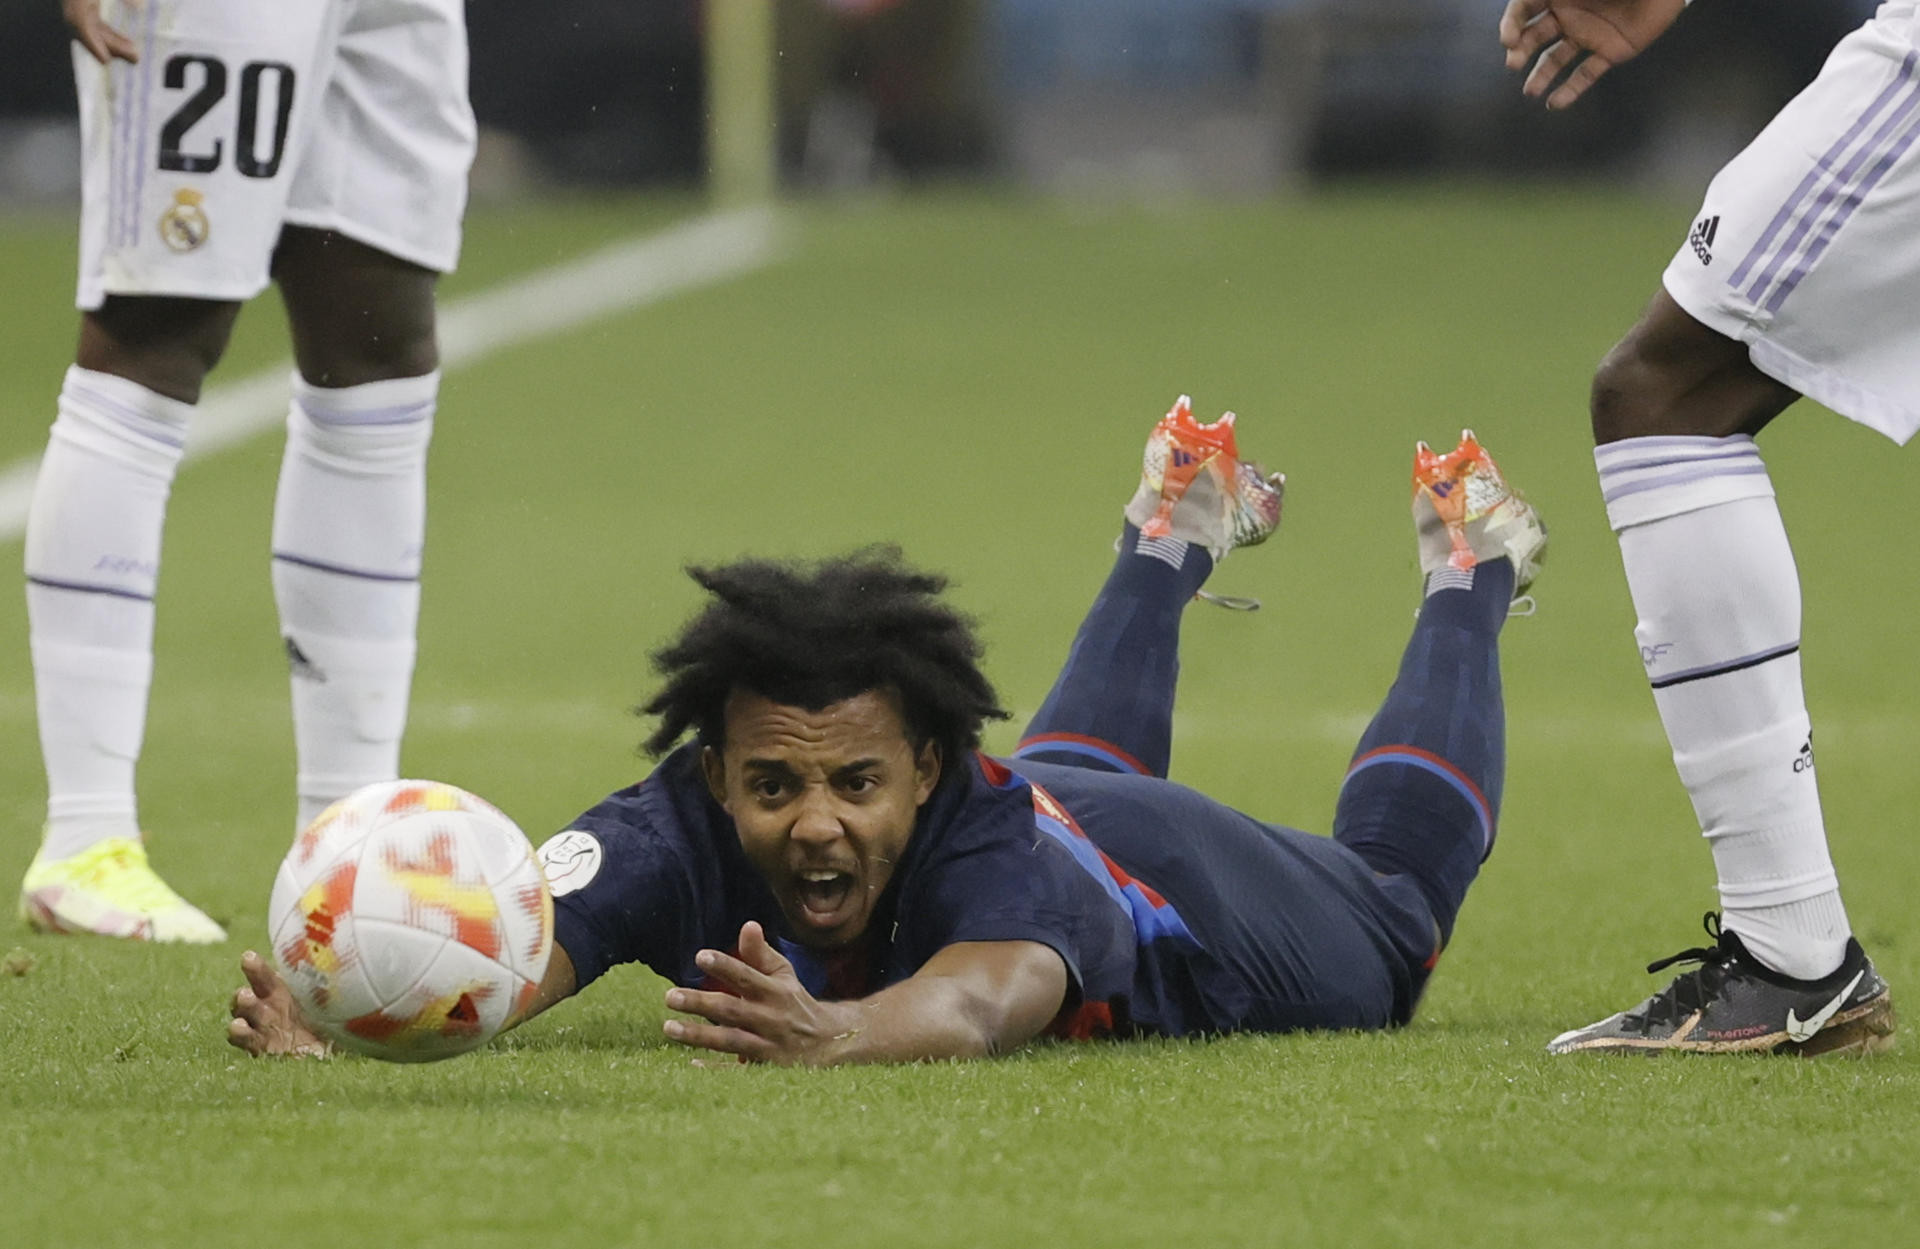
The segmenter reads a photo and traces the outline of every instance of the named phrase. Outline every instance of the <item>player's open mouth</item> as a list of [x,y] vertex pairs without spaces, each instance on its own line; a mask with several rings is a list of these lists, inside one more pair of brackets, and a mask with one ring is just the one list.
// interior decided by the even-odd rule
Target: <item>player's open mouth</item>
[[800,914],[797,918],[820,928],[835,927],[842,923],[854,889],[855,879],[851,873],[820,869],[798,871],[794,877],[794,894]]

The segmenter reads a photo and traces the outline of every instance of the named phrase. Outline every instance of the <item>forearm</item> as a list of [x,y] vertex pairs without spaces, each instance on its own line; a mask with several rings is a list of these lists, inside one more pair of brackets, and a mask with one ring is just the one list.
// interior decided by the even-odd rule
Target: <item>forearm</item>
[[977,1058],[1012,1050],[1035,1036],[1041,1028],[1009,1027],[997,1005],[982,1001],[965,984],[943,976],[916,976],[862,1000],[828,1004],[838,1031],[823,1039],[817,1051],[807,1059],[809,1065],[904,1062]]
[[515,1027],[570,996],[577,990],[577,981],[573,964],[565,949],[556,943],[551,952],[546,970],[534,996],[525,1008],[510,1018],[501,1031]]
[[821,1048],[819,1063],[898,1062],[985,1057],[1010,1051],[1035,1038],[1059,1012],[1069,988],[1065,965],[1053,950],[1033,942],[956,943],[942,950],[915,975],[863,1000],[836,1004],[838,1027]]
[[1012,1049],[1036,1036],[1058,1012],[1069,988],[1066,963],[1049,945],[1020,940],[956,943],[942,949],[912,976],[872,996],[852,1001],[821,1001],[805,990],[787,959],[771,946],[757,921],[742,925],[739,957],[708,948],[696,954],[695,964],[718,985],[712,989],[672,988],[665,994],[668,1007],[700,1017],[665,1021],[667,1037],[696,1048],[736,1055],[747,1061],[805,1065],[918,1061],[986,1056]]

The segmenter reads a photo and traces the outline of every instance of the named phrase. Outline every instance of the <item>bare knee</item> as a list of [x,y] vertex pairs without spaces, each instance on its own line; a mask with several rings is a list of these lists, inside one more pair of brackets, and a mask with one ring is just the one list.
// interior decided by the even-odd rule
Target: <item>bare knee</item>
[[189,403],[197,402],[205,379],[224,354],[240,305],[234,302],[155,296],[110,296],[97,308],[84,313],[76,359],[80,367],[123,377],[169,398]]
[[344,387],[429,373],[438,366],[434,295],[438,274],[333,232],[288,227],[276,252],[273,271],[285,303],[301,376],[314,385]]
[[1596,371],[1590,394],[1590,417],[1597,446],[1633,437],[1684,435],[1714,437],[1757,432],[1796,399],[1798,394],[1753,366],[1745,344],[1712,330],[1692,318],[1662,290],[1633,329],[1606,355]]
[[1710,415],[1693,399],[1702,378],[1698,361],[1651,348],[1638,326],[1609,351],[1597,368],[1590,387],[1589,408],[1593,437],[1597,446],[1627,438],[1666,434],[1715,435]]
[[1589,410],[1593,437],[1596,446],[1647,433],[1655,421],[1654,409],[1659,405],[1658,380],[1635,351],[1630,337],[1615,345],[1597,367],[1590,389]]

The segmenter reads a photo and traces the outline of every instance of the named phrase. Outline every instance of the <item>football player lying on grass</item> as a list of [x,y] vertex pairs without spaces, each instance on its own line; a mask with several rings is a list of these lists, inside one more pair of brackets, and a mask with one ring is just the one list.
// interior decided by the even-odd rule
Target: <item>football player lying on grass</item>
[[[752,560],[691,573],[712,600],[654,660],[666,683],[644,709],[659,720],[647,747],[663,760],[647,779],[605,799],[541,849],[555,901],[557,949],[528,1016],[582,989],[617,963],[641,961],[668,980],[666,1036],[689,1047],[765,1062],[819,1064],[968,1057],[1007,1052],[1036,1037],[1382,1028],[1408,1021],[1494,835],[1505,757],[1497,639],[1514,597],[1534,578],[1546,531],[1469,433],[1452,453],[1416,452],[1413,502],[1426,594],[1395,682],[1352,758],[1329,839],[1263,823],[1167,780],[1180,618],[1222,556],[1270,536],[1280,520],[1281,481],[1238,459],[1231,419],[1199,426],[1184,398],[1152,431],[1114,569],[1076,636],[1064,668],[1011,759],[977,753],[982,722],[1002,717],[968,620],[939,599],[945,583],[873,549],[811,567]],[[229,1040],[252,1055],[325,1052],[271,967],[249,952]]]

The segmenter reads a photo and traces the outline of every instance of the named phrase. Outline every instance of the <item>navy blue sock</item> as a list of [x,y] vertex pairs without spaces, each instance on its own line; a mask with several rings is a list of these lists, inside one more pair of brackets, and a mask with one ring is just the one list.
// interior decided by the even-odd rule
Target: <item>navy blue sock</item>
[[1512,596],[1513,568],[1502,558],[1476,566],[1470,588],[1442,589],[1426,597],[1393,685],[1356,750],[1337,805],[1334,837],[1360,854],[1379,873],[1411,877],[1428,902],[1445,939],[1481,862],[1492,849],[1504,778],[1504,718],[1497,641]]
[[1170,757],[1171,719],[1178,669],[1178,639],[1181,614],[1212,570],[1212,560],[1205,548],[1171,539],[1142,541],[1136,527],[1127,524],[1113,570],[1080,627],[1056,682],[1025,733],[1015,756],[1111,771],[1131,771],[1165,777]]

